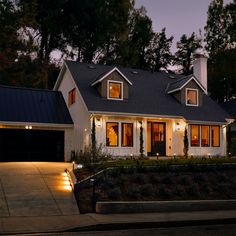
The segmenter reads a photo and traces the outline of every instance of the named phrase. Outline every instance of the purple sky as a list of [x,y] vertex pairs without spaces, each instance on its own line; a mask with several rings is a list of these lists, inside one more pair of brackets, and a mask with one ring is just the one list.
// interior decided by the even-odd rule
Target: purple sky
[[[166,32],[168,37],[172,35],[174,36],[172,51],[176,51],[176,43],[181,38],[182,34],[186,34],[190,36],[192,32],[196,32],[198,34],[200,28],[202,31],[202,35],[204,32],[204,27],[206,23],[207,17],[207,11],[211,0],[136,0],[136,7],[140,7],[142,5],[146,8],[148,16],[152,19],[153,25],[153,30],[158,33],[162,28],[166,27]],[[225,4],[231,2],[231,0],[224,0]]]

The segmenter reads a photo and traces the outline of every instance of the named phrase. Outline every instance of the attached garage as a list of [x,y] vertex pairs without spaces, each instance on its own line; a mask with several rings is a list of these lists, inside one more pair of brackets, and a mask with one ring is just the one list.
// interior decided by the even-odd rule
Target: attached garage
[[56,131],[20,129],[0,129],[0,161],[53,161],[55,162],[64,161],[64,131]]
[[0,86],[0,162],[17,161],[48,161],[57,162],[69,160],[70,152],[68,145],[68,130],[73,130],[73,122],[61,93],[56,91],[10,87]]

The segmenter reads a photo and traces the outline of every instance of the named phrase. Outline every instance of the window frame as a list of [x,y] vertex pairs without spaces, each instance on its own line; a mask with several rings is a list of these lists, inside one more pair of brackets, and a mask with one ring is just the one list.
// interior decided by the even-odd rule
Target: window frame
[[[185,100],[186,106],[196,106],[194,107],[199,106],[199,94],[197,93],[199,93],[198,89],[190,88],[186,88]],[[188,95],[188,91],[195,91],[196,93],[196,97],[197,103],[195,104],[188,104],[188,100],[187,97],[188,99],[187,93]]]
[[[193,147],[201,147],[201,142],[200,137],[201,139],[200,130],[200,125],[198,124],[190,124],[190,146]],[[193,125],[198,126],[198,145],[192,145],[192,127]]]
[[[211,125],[211,147],[220,147],[221,146],[220,133],[220,126],[218,125]],[[217,127],[219,132],[218,131],[218,135],[219,145],[215,146],[217,145],[213,145],[212,131],[213,126],[214,127]]]
[[74,104],[75,104],[76,100],[76,88],[71,89],[68,93],[68,106],[70,106]]
[[[123,100],[123,81],[109,80],[107,80],[107,99],[112,100]],[[110,83],[120,84],[121,92],[121,97],[119,98],[110,97]]]
[[[110,121],[106,122],[106,147],[119,147],[119,122],[115,122]],[[108,141],[107,128],[108,124],[117,124],[118,129],[117,138],[117,145],[108,145],[107,139]]]
[[[133,136],[134,132],[133,130],[134,126],[133,123],[126,122],[122,122],[121,125],[121,147],[133,147],[134,143],[134,134]],[[132,144],[127,146],[125,145],[123,145],[123,137],[124,125],[131,125],[132,126],[132,130],[131,134],[132,138]]]
[[[201,140],[201,147],[205,147],[210,147],[211,145],[211,135],[210,131],[211,129],[211,125],[201,125],[201,129],[200,127],[201,131],[200,135],[201,137],[200,136]],[[206,146],[205,145],[203,146],[202,143],[202,128],[204,127],[208,127],[208,145]]]

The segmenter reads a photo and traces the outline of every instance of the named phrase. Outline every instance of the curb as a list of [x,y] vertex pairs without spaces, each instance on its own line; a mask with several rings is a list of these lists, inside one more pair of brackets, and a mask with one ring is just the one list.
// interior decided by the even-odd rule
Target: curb
[[125,229],[134,229],[155,228],[164,228],[177,227],[194,226],[207,225],[228,224],[235,224],[236,222],[236,218],[230,218],[226,219],[218,219],[198,220],[193,220],[173,221],[152,222],[130,222],[112,223],[96,224],[89,226],[82,227],[78,227],[64,231],[65,232],[73,232],[94,231],[105,231]]

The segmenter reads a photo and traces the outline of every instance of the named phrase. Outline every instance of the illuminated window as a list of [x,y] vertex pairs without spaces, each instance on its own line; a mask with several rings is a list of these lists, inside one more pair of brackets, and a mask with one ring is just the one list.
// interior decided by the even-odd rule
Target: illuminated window
[[186,105],[194,106],[198,106],[198,90],[192,89],[186,89]]
[[68,104],[69,106],[75,103],[76,97],[76,89],[75,88],[73,89],[70,91],[69,90],[68,97]]
[[199,146],[199,125],[190,125],[191,133],[191,146]]
[[108,81],[108,98],[113,99],[123,99],[122,88],[123,83],[121,82],[114,82]]
[[131,123],[122,123],[122,146],[126,147],[130,147],[133,146],[133,124]]
[[220,145],[220,127],[218,126],[211,126],[211,135],[212,147],[219,147]]
[[106,146],[118,146],[118,139],[119,135],[118,128],[118,123],[116,122],[107,122],[106,125]]
[[209,137],[210,139],[209,133],[210,135],[210,127],[206,125],[202,125],[204,126],[201,126],[201,146],[204,147],[208,147],[210,146],[210,142],[209,139],[210,141]]

